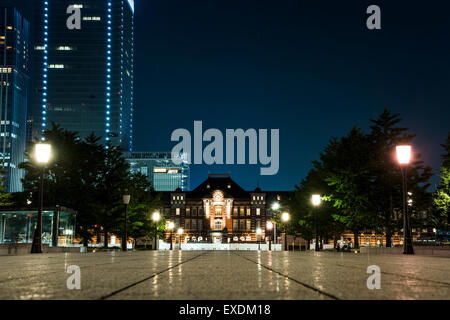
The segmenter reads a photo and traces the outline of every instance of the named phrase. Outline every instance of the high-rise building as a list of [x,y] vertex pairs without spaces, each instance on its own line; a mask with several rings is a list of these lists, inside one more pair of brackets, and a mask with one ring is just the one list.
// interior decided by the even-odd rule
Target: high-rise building
[[76,131],[84,138],[92,133],[102,138],[103,143],[109,142],[128,151],[132,150],[133,125],[134,29],[134,0],[80,0],[75,2],[71,0],[35,0],[35,35],[34,60],[33,136],[38,136],[54,122],[67,130]]
[[179,188],[184,191],[189,191],[189,179],[190,173],[189,166],[185,160],[179,166],[172,161],[171,152],[127,152],[123,155],[130,166],[130,171],[134,173],[139,172],[147,176],[149,182],[156,191],[174,191]]
[[24,156],[26,141],[26,124],[27,102],[29,75],[29,36],[30,26],[28,21],[14,8],[0,8],[0,107],[1,113],[0,132],[0,155],[2,162],[8,192],[18,192],[22,191],[22,185],[21,180],[24,174],[23,170],[18,167],[20,163],[24,161]]

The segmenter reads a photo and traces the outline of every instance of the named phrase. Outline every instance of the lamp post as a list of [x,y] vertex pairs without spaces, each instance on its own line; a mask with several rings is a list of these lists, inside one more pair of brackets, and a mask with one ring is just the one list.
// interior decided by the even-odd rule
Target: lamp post
[[257,228],[256,232],[258,237],[258,251],[260,251],[261,235],[262,231],[261,228]]
[[179,236],[179,248],[181,251],[181,237],[183,233],[184,232],[182,228],[179,228],[177,231],[177,232]]
[[321,203],[321,196],[316,194],[315,194],[313,195],[312,196],[312,201],[314,208],[314,212],[315,230],[316,237],[315,246],[315,251],[320,251],[319,240],[318,224],[317,219],[317,208]]
[[[280,205],[278,201],[275,201],[272,205],[271,207],[273,212],[274,212],[273,216],[275,216],[277,211],[280,209]],[[273,238],[274,244],[277,240],[277,224],[275,221],[273,224]]]
[[152,216],[152,220],[154,221],[155,225],[155,233],[154,240],[155,244],[154,246],[154,250],[157,250],[157,239],[158,223],[160,219],[160,213],[158,212],[154,212]]
[[286,242],[287,240],[286,233],[287,227],[286,225],[290,218],[290,216],[288,212],[284,212],[283,214],[282,212],[281,218],[283,222],[284,226],[284,246],[283,250],[285,250],[286,252],[287,246]]
[[128,237],[127,232],[127,208],[130,201],[131,197],[130,195],[123,195],[123,203],[125,206],[125,211],[124,234],[122,240],[122,251],[127,251],[127,241]]
[[407,197],[407,168],[411,160],[411,145],[400,145],[396,146],[396,150],[397,160],[400,166],[402,175],[403,193],[403,232],[404,230],[403,253],[406,254],[414,254],[412,242],[411,231],[409,219]]
[[35,145],[35,159],[39,166],[40,164],[40,177],[39,200],[39,206],[38,211],[37,222],[36,227],[34,233],[32,246],[31,253],[42,253],[42,222],[43,200],[44,172],[45,166],[48,162],[50,158],[51,154],[51,145],[44,143],[39,143]]
[[272,235],[270,231],[273,229],[273,223],[271,221],[267,221],[266,225],[266,229],[270,232],[268,232],[269,234],[269,251],[271,251],[271,245],[272,239]]
[[173,250],[172,240],[172,236],[174,227],[174,223],[173,222],[169,222],[168,227],[168,228],[170,231],[170,250]]

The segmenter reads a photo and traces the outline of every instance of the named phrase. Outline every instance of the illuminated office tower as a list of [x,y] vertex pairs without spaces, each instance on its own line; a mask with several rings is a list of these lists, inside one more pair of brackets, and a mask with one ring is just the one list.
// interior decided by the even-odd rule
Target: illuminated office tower
[[1,112],[0,129],[0,157],[2,162],[4,178],[4,183],[7,187],[7,192],[18,192],[22,191],[22,185],[21,180],[24,175],[23,170],[18,168],[19,164],[24,161],[24,156],[26,141],[26,126],[27,100],[29,76],[29,32],[30,28],[29,23],[15,8],[0,8],[0,108]]
[[171,156],[171,152],[125,152],[124,156],[130,167],[130,171],[133,173],[141,173],[146,176],[149,183],[151,184],[155,191],[174,191],[179,188],[183,191],[189,191],[189,183],[190,171],[189,164],[185,161],[178,165],[173,162]]
[[[109,142],[127,151],[132,151],[133,126],[134,28],[134,0],[35,0],[35,21],[34,30],[35,34],[34,61],[33,136],[38,136],[54,122],[66,130],[77,131],[83,138],[92,133],[102,138],[103,143]],[[78,29],[77,21],[81,22]]]

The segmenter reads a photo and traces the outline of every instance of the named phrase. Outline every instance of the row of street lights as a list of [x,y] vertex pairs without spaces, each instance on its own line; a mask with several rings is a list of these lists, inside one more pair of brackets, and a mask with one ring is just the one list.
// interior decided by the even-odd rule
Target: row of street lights
[[[404,238],[403,247],[404,249],[403,254],[414,254],[411,231],[408,212],[407,185],[407,169],[412,157],[412,149],[411,145],[398,145],[396,149],[397,160],[400,166],[402,175],[403,195],[403,213],[404,223],[403,228]],[[49,162],[51,155],[51,145],[47,143],[37,143],[35,146],[35,159],[40,168],[39,204],[37,222],[33,238],[31,253],[42,253],[42,222],[43,200],[44,174],[45,165]],[[317,208],[321,203],[321,196],[315,193],[312,197],[312,203],[314,207],[315,235],[315,250],[320,252],[317,214]],[[125,206],[125,212],[124,235],[122,241],[122,250],[127,251],[127,209],[131,196],[125,194],[122,199]],[[159,212],[155,212],[152,216],[155,226],[155,235],[154,239],[155,243],[154,249],[156,250],[157,244],[157,239],[158,223],[161,217]],[[282,212],[281,219],[284,224],[284,242],[286,247],[286,225],[290,218],[289,212]],[[172,234],[175,226],[173,222],[169,222],[168,227],[170,231],[170,250],[172,250]],[[280,205],[276,201],[272,206],[272,210],[280,210]],[[274,226],[272,222],[268,221],[266,226],[268,230],[272,230]],[[177,232],[180,236],[183,234],[183,229],[179,228]],[[260,237],[262,232],[259,227],[256,234]],[[269,238],[269,250],[271,250],[271,235]]]

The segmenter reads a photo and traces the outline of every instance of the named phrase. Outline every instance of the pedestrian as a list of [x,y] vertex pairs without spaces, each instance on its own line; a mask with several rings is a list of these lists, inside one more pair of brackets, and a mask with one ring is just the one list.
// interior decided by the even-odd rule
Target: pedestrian
[[353,246],[353,245],[350,237],[348,240],[348,251],[352,251],[351,250]]
[[336,245],[336,251],[339,252],[340,250],[340,245],[339,240]]

